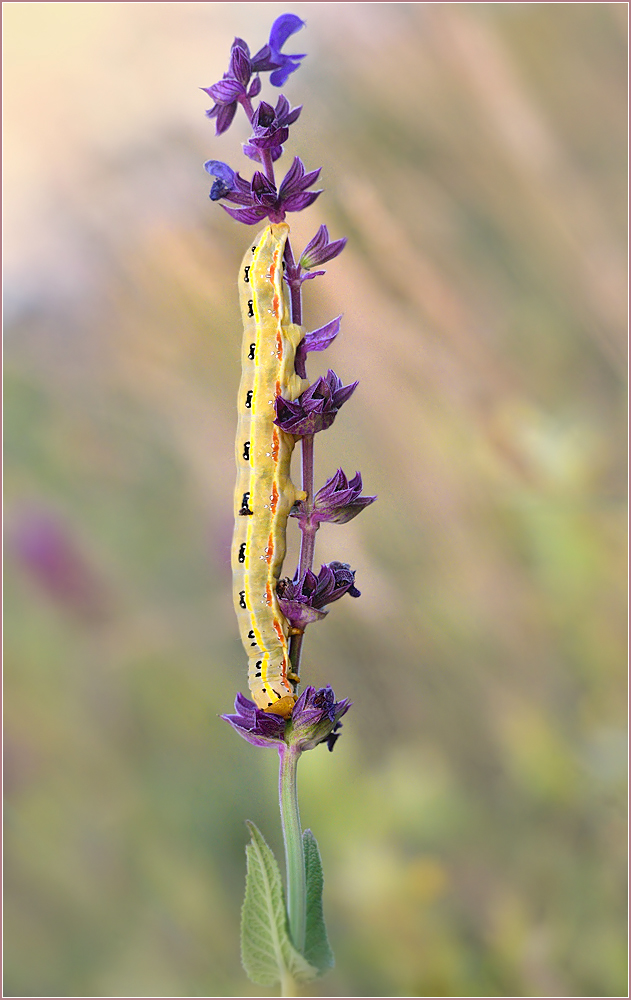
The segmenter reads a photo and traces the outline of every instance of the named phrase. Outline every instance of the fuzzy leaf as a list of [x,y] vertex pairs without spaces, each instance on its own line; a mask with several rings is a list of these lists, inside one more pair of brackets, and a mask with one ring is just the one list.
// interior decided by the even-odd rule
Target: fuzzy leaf
[[322,903],[323,885],[323,875],[320,855],[316,839],[310,830],[306,829],[303,833],[307,890],[306,937],[305,957],[311,964],[317,968],[320,975],[334,966],[334,956],[328,941],[324,919]]
[[247,864],[246,890],[241,919],[241,947],[242,963],[248,977],[254,982],[264,986],[272,986],[280,982],[287,970],[298,981],[304,982],[317,978],[318,972],[293,946],[289,938],[286,910],[280,872],[275,857],[257,827],[246,820],[252,839],[246,848]]

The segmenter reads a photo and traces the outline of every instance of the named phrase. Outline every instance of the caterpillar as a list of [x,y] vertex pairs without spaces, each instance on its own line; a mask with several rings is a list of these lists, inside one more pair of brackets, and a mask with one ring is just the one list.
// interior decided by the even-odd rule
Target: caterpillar
[[278,605],[276,588],[285,553],[287,520],[292,505],[301,495],[290,480],[290,461],[296,439],[273,424],[275,416],[274,401],[278,394],[293,401],[309,384],[294,372],[295,350],[304,336],[304,329],[290,322],[288,295],[283,280],[283,255],[290,227],[283,223],[270,225],[260,232],[243,259],[239,276],[240,303],[244,327],[242,350],[242,374],[238,394],[238,423],[235,450],[237,478],[234,496],[235,524],[232,547],[233,597],[242,642],[248,657],[248,684],[255,703],[263,710],[289,718],[296,698],[294,690],[299,679],[292,671],[288,653],[289,626]]

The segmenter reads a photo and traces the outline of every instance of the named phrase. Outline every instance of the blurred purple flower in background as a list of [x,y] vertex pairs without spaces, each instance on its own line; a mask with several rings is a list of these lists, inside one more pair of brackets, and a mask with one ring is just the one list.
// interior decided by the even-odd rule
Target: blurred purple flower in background
[[8,530],[8,545],[20,564],[40,590],[64,610],[87,623],[95,623],[106,618],[109,610],[110,600],[103,582],[89,562],[69,528],[57,517],[48,511],[34,509],[22,511]]

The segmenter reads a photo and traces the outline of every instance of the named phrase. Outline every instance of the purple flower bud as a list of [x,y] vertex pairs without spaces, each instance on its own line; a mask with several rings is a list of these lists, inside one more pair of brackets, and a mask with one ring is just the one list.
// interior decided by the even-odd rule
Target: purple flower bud
[[303,378],[307,377],[305,365],[307,355],[312,351],[321,351],[327,348],[337,336],[340,330],[341,316],[339,316],[322,327],[314,331],[307,333],[298,346],[295,357],[295,368],[298,375]]
[[277,417],[274,423],[286,432],[298,437],[302,437],[314,434],[331,426],[340,408],[350,397],[358,384],[357,382],[344,386],[335,372],[329,370],[326,376],[321,376],[294,401],[289,401],[278,395],[275,401],[275,406]]
[[313,749],[322,742],[326,742],[330,752],[339,736],[340,720],[352,705],[349,699],[336,702],[332,687],[328,686],[317,691],[313,686],[307,687],[297,701],[290,721],[287,727],[286,740],[288,745],[302,751]]
[[[253,133],[247,145],[248,151],[254,146],[254,150],[271,150],[274,160],[282,153],[282,144],[287,140],[289,133],[289,127],[280,124],[277,119],[273,108],[268,104],[261,102],[253,118]],[[248,152],[251,158],[255,158],[252,154]]]
[[[332,476],[314,497],[314,508],[308,516],[311,524],[325,522],[342,524],[348,522],[356,516],[366,507],[376,500],[376,496],[361,496],[362,484],[362,478],[359,472],[349,481],[341,468]],[[299,503],[291,514],[300,519],[305,517],[303,504]]]
[[301,576],[296,575],[293,580],[285,579],[280,580],[277,586],[277,596],[282,612],[292,627],[301,633],[310,624],[323,619],[328,612],[323,610],[327,605],[336,601],[348,593],[353,597],[360,597],[360,592],[354,585],[355,573],[348,564],[334,561],[329,564],[322,565],[318,576],[309,569]]
[[216,135],[223,134],[232,122],[239,102],[246,94],[248,85],[252,72],[249,49],[246,43],[241,38],[235,38],[232,46],[228,71],[219,82],[207,88],[200,88],[205,92],[215,101],[214,107],[205,112],[208,118],[216,118]]
[[303,251],[299,261],[301,267],[306,270],[310,270],[321,265],[326,262],[333,259],[341,253],[347,242],[346,238],[334,241],[329,241],[328,229],[325,225],[321,225],[317,233],[307,245]]
[[221,715],[220,717],[229,723],[242,737],[255,746],[264,747],[276,747],[283,742],[283,736],[286,725],[286,720],[280,716],[268,713],[259,708],[251,701],[238,693],[235,702],[235,715]]
[[297,577],[293,580],[285,579],[279,580],[277,587],[277,598],[282,612],[292,628],[302,633],[308,625],[323,619],[329,613],[313,606],[314,595],[317,587],[318,577],[309,569],[302,577]]
[[251,66],[249,48],[245,42],[239,38],[235,38],[232,46],[229,66],[228,75],[241,83],[245,89],[248,85],[251,75]]

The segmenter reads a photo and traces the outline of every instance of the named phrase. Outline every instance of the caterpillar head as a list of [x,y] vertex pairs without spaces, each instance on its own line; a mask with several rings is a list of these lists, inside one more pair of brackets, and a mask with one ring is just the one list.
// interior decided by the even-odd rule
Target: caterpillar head
[[286,719],[291,717],[296,700],[297,700],[295,695],[285,695],[268,707],[263,710],[270,714],[278,715]]

